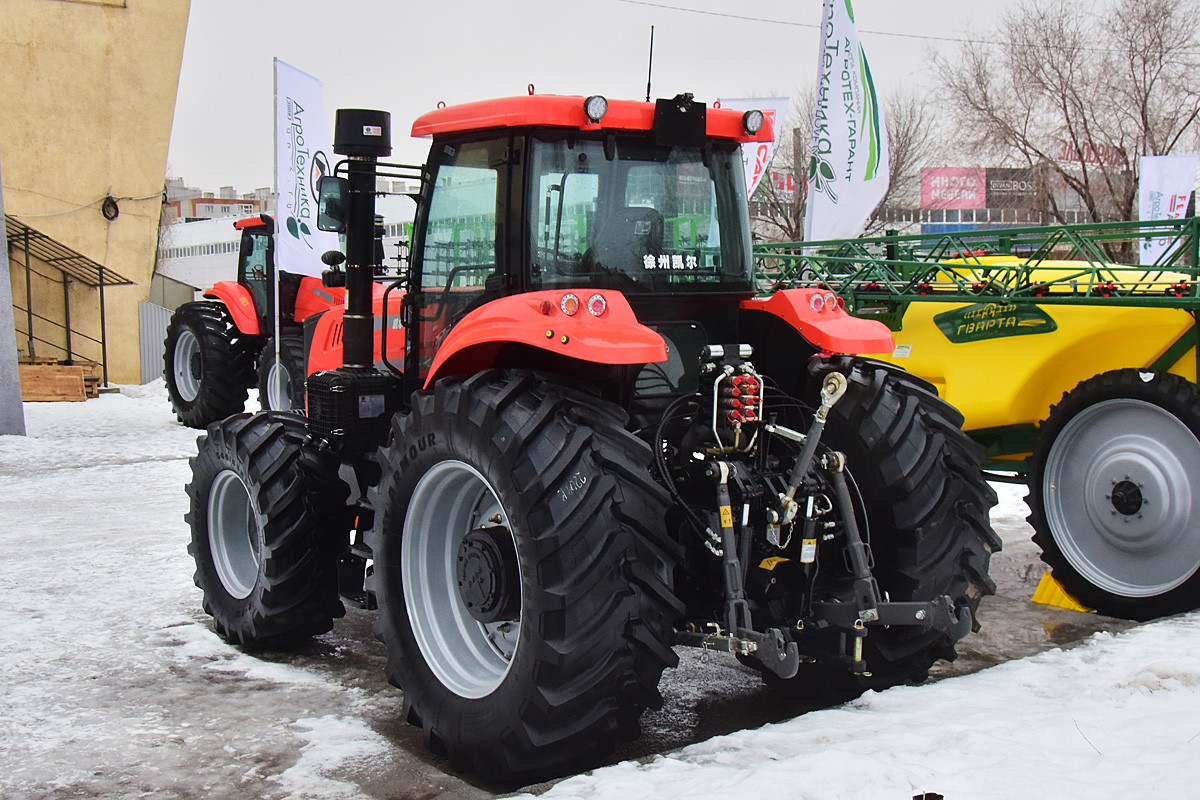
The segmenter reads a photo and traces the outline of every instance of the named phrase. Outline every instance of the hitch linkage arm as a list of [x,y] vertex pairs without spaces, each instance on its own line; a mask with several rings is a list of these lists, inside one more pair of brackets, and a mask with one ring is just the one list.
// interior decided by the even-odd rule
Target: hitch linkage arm
[[[797,515],[799,507],[795,500],[795,496],[805,477],[812,467],[818,445],[830,410],[845,393],[848,384],[845,376],[837,372],[827,374],[820,393],[821,404],[816,411],[808,432],[802,437],[803,441],[801,452],[797,459],[789,476],[789,482],[786,492],[779,495],[783,514],[779,523],[785,525],[791,522]],[[778,429],[781,434],[786,432]]]
[[722,541],[726,623],[729,636],[700,636],[701,646],[712,647],[722,640],[728,641],[723,647],[754,656],[767,668],[785,680],[795,676],[799,668],[799,653],[797,643],[788,640],[778,628],[772,628],[763,633],[754,630],[749,606],[744,593],[745,578],[748,567],[738,556],[739,550],[734,529],[731,500],[728,484],[733,467],[723,460],[715,463],[717,482],[717,499]]

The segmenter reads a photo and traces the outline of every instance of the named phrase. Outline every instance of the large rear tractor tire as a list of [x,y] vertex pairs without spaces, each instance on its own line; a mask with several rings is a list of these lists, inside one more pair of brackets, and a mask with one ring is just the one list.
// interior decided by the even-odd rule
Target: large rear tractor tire
[[[940,399],[932,385],[890,365],[845,356],[831,361],[814,361],[809,370],[819,378],[834,368],[848,377],[847,392],[830,412],[821,443],[846,454],[847,469],[857,487],[864,516],[858,525],[868,536],[874,563],[873,573],[886,600],[897,601],[928,601],[947,594],[958,609],[969,609],[973,620],[982,597],[994,593],[994,585],[987,576],[990,557],[1003,546],[989,523],[989,510],[996,502],[996,494],[981,476],[981,451],[961,430],[962,414]],[[802,664],[798,676],[782,681],[764,670],[766,682],[792,693],[809,696],[823,692],[844,699],[867,690],[923,680],[936,660],[956,658],[954,638],[939,630],[896,626],[868,628],[863,650],[869,675],[856,676],[824,663]],[[817,587],[832,587],[842,601],[852,598],[844,565],[822,565]]]
[[1043,559],[1066,590],[1084,604],[1110,616],[1142,620],[1193,610],[1200,604],[1200,396],[1196,385],[1176,375],[1124,368],[1093,377],[1064,395],[1041,426],[1030,477],[1029,516]]
[[274,412],[230,417],[209,427],[208,434],[198,440],[198,455],[191,460],[192,480],[186,487],[191,506],[185,517],[191,528],[192,541],[188,548],[196,563],[195,583],[203,592],[203,609],[213,617],[216,633],[233,643],[259,647],[285,646],[332,629],[333,620],[345,614],[338,593],[336,561],[348,544],[344,487],[314,449],[304,445],[305,430],[303,417]]
[[304,337],[302,333],[284,333],[280,338],[279,358],[277,365],[274,337],[268,339],[259,354],[257,362],[258,389],[260,404],[264,410],[290,411],[303,414],[306,410],[306,361],[304,349]]
[[375,524],[367,539],[375,558],[369,586],[378,599],[377,634],[388,650],[387,677],[403,690],[406,718],[423,729],[427,745],[457,767],[489,779],[530,781],[593,765],[620,738],[635,737],[641,710],[662,705],[657,685],[663,669],[678,663],[669,643],[682,607],[672,592],[671,573],[678,554],[663,525],[668,496],[649,476],[650,449],[624,429],[625,413],[600,399],[526,373],[485,372],[466,380],[451,378],[416,396],[412,413],[394,418],[391,442],[380,452],[383,476],[375,495]]
[[216,302],[194,302],[182,305],[174,313],[168,325],[164,346],[164,377],[172,406],[180,422],[189,427],[202,429],[211,423],[242,411],[251,385],[255,382],[254,359],[262,343],[260,338],[239,333],[224,305]]

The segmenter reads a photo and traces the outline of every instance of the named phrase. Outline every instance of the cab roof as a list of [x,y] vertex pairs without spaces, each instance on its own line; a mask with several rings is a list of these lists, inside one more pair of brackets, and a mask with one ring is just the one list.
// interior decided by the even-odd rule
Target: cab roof
[[[489,100],[442,107],[421,116],[414,122],[411,136],[419,137],[501,128],[530,127],[568,128],[583,131],[653,131],[656,103],[624,100],[608,100],[608,113],[597,123],[591,122],[584,111],[584,96],[528,95]],[[742,121],[743,111],[708,107],[706,114],[707,137],[745,142],[768,142],[774,140],[770,118],[766,119],[757,134],[747,134]]]
[[271,224],[272,218],[266,214],[261,214],[257,216],[235,220],[233,224],[235,229],[239,230]]

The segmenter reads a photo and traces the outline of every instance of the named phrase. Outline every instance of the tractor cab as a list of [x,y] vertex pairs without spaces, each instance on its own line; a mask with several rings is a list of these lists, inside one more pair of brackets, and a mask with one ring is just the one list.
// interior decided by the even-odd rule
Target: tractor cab
[[[263,330],[267,329],[265,321],[270,319],[273,300],[272,282],[274,269],[273,218],[265,214],[239,220],[233,226],[241,232],[237,273],[237,282],[249,290],[257,317]],[[281,284],[281,296],[284,288]]]
[[[433,137],[415,222],[404,315],[408,348],[404,364],[406,394],[452,372],[470,373],[483,365],[532,364],[566,374],[595,373],[598,364],[615,368],[668,360],[671,347],[653,334],[683,318],[720,317],[676,332],[696,351],[706,337],[734,335],[737,298],[752,298],[755,288],[740,143],[770,140],[772,132],[760,113],[708,108],[686,95],[650,103],[577,97],[531,95],[440,108],[417,119],[412,135]],[[326,229],[341,230],[349,204],[345,179],[327,185],[323,218]],[[454,333],[472,313],[488,324],[468,326],[476,335]]]
[[[275,297],[273,283],[276,266],[274,244],[274,219],[266,214],[235,221],[234,226],[241,232],[236,283],[247,290],[258,322],[258,331],[267,334],[273,330]],[[293,325],[341,301],[341,290],[335,287],[322,287],[319,279],[281,269],[279,273],[279,305],[281,322],[286,326]]]

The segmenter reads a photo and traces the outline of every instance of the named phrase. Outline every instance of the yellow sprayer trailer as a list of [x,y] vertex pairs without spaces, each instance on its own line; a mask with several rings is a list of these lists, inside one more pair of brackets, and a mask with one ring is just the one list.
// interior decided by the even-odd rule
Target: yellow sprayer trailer
[[[965,416],[964,429],[985,448],[988,478],[1026,483],[1034,539],[1057,580],[1082,603],[1110,616],[1144,619],[1200,608],[1200,391],[1197,387],[1200,217],[1181,220],[963,232],[757,246],[760,276],[770,288],[823,287],[837,294],[853,313],[883,319],[895,333],[895,351],[877,355],[927,380]],[[1152,265],[1137,265],[1139,251],[1149,243],[1160,255]]]

